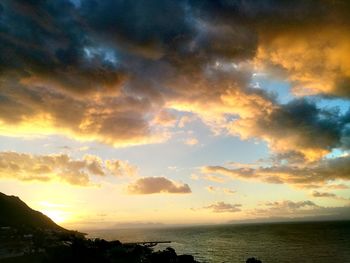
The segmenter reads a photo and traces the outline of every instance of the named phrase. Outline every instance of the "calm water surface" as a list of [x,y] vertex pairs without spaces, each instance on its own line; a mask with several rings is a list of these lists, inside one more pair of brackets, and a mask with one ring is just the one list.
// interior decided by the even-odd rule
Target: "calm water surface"
[[253,256],[259,258],[264,263],[307,263],[339,263],[350,263],[350,221],[345,222],[284,223],[232,225],[208,226],[185,227],[153,229],[135,229],[109,230],[89,231],[89,237],[97,237],[104,238],[108,240],[119,240],[123,242],[130,242],[160,240],[171,240],[172,244],[157,245],[154,250],[163,249],[169,246],[173,247],[179,254],[192,254],[199,262],[215,263],[230,262],[234,263],[243,262],[249,257]]

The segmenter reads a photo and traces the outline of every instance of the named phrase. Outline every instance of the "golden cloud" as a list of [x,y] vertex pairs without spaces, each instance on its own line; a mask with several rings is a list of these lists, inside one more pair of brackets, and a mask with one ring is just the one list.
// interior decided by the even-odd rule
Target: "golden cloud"
[[117,146],[122,146],[149,143],[155,143],[163,141],[167,139],[168,135],[164,129],[153,127],[146,121],[145,116],[153,111],[149,101],[145,99],[138,99],[131,96],[121,95],[119,96],[101,95],[92,96],[88,99],[84,98],[78,98],[47,87],[27,87],[3,80],[4,87],[2,91],[2,100],[5,102],[0,105],[0,111],[1,134],[9,136],[52,134],[65,134],[71,137],[81,140],[95,140],[110,144]]
[[274,35],[261,33],[261,41],[259,44],[256,60],[259,67],[266,71],[274,72],[278,66],[284,73],[286,77],[293,85],[293,93],[299,96],[318,94],[323,94],[349,97],[349,93],[348,89],[350,74],[350,55],[348,51],[350,48],[350,35],[347,26],[341,24],[337,25],[317,27],[310,25],[303,28],[293,29],[284,28],[283,31],[272,32]]
[[[84,186],[92,185],[91,180],[92,175],[97,177],[110,175],[113,176],[130,176],[135,174],[135,170],[136,168],[125,161],[117,160],[112,160],[102,161],[99,157],[92,155],[86,155],[81,159],[73,159],[66,154],[36,155],[24,153],[10,152],[0,152],[0,178],[6,178],[15,179],[23,181],[39,181],[44,182],[55,181],[59,181],[73,185]],[[115,164],[119,164],[118,169],[115,168]]]

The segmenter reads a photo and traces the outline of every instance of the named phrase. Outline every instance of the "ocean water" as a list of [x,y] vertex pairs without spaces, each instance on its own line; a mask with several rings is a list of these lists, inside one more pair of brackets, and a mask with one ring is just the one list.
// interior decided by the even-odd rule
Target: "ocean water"
[[129,229],[89,231],[89,237],[97,237],[104,238],[108,240],[118,240],[125,242],[151,241],[160,240],[173,241],[169,244],[160,244],[153,248],[156,250],[163,249],[169,246],[175,249],[178,254],[190,254],[194,256],[196,260],[205,263],[243,263],[249,257],[255,257],[260,259],[264,263],[339,263],[350,263],[350,221],[341,221],[337,222],[268,223],[262,224],[224,225],[208,226],[181,227],[150,229]]

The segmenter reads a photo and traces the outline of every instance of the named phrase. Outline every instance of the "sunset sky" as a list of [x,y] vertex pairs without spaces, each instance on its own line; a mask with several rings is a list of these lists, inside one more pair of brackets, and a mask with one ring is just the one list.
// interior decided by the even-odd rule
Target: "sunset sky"
[[238,220],[311,217],[341,219],[350,217],[350,2],[338,0],[255,1],[251,0],[103,0],[2,0],[0,4],[0,192],[18,196],[33,208],[46,214],[62,225],[73,229],[117,227],[122,225],[223,223]]

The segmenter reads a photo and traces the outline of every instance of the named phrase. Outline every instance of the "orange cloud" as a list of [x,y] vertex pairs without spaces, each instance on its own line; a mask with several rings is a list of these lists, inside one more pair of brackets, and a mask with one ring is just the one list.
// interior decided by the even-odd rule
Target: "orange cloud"
[[279,67],[285,75],[284,75],[293,85],[293,91],[296,95],[301,96],[315,94],[323,94],[349,97],[348,89],[350,74],[350,55],[348,51],[350,48],[350,35],[347,27],[341,24],[337,25],[325,25],[321,26],[310,25],[303,28],[293,29],[284,28],[283,30],[267,34],[261,31],[261,41],[259,44],[258,53],[256,58],[258,67],[262,67],[266,71],[277,71],[273,68]]

